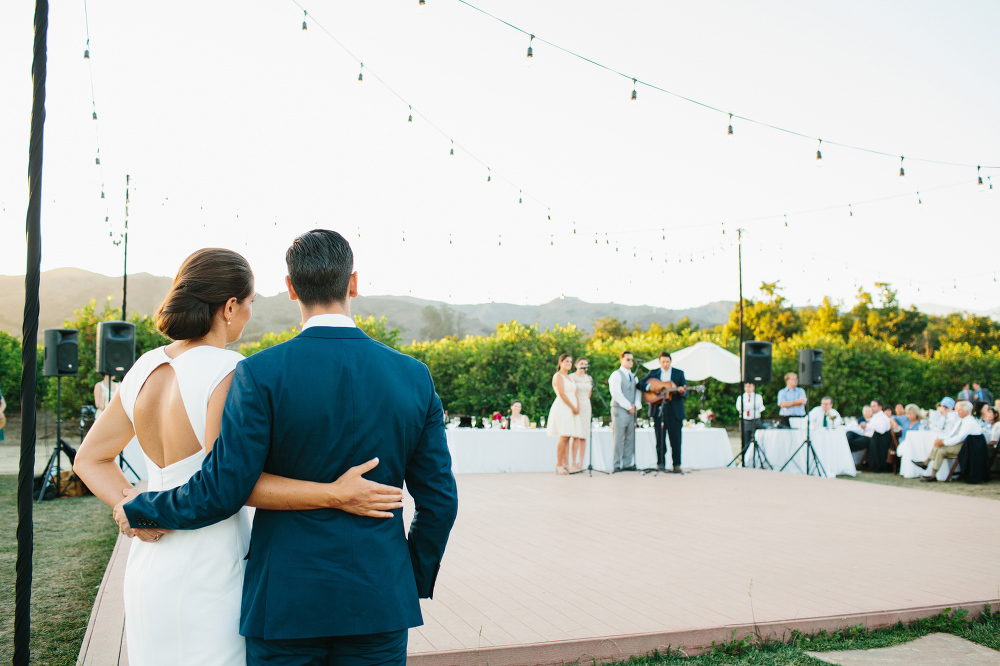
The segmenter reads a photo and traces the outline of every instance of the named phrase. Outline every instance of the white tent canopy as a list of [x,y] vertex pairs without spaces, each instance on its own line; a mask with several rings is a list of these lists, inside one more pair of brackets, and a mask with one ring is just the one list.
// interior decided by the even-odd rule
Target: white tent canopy
[[[740,379],[740,361],[739,357],[711,342],[703,341],[692,346],[672,353],[672,366],[684,371],[687,380],[699,381],[712,377],[724,383],[738,383]],[[659,362],[658,358],[642,364],[649,370],[659,367]]]

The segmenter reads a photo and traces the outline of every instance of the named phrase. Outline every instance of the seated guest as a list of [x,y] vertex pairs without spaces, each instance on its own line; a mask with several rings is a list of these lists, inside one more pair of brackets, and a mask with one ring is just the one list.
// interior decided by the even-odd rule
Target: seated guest
[[[982,433],[988,444],[995,441],[1000,438],[1000,423],[997,422],[997,414],[986,402],[981,402],[975,404],[973,413],[979,422],[982,429]],[[998,433],[998,437],[993,435],[994,431]]]
[[930,414],[929,419],[929,425],[932,430],[950,430],[955,424],[957,417],[954,412],[955,402],[951,397],[943,397],[936,407],[936,411]]
[[973,397],[975,401],[981,401],[992,405],[994,402],[994,395],[987,389],[982,387],[980,383],[974,381],[972,384]]
[[509,421],[509,429],[515,429],[530,428],[529,418],[525,415],[521,413],[522,405],[520,401],[515,401],[511,404],[510,411],[511,415]]
[[926,460],[912,462],[922,469],[926,469],[933,460],[932,473],[921,477],[921,481],[930,482],[938,481],[936,476],[945,458],[956,456],[966,438],[972,435],[982,435],[982,430],[978,421],[972,414],[973,405],[968,401],[960,401],[955,404],[955,410],[959,421],[949,432],[947,436],[935,440],[931,451]]
[[865,425],[872,415],[872,410],[870,404],[863,405],[862,416],[858,420],[858,426],[860,430],[864,429]]
[[1000,399],[996,399],[993,404],[992,407],[995,413],[1000,413]]
[[876,399],[871,402],[870,408],[866,406],[870,413],[870,418],[867,419],[862,434],[854,432],[848,432],[846,435],[851,451],[867,450],[871,443],[871,438],[874,433],[883,434],[892,430],[892,425],[887,415],[885,414],[883,405],[880,400]]
[[784,377],[786,384],[786,388],[779,390],[777,397],[777,402],[780,409],[779,414],[780,419],[786,426],[789,425],[789,417],[801,417],[806,415],[806,411],[805,407],[807,400],[805,392],[802,388],[797,387],[797,374],[794,372],[788,372]]
[[839,426],[843,424],[843,420],[840,414],[832,406],[832,397],[826,396],[822,398],[820,406],[814,408],[809,412],[810,428],[831,428]]
[[894,415],[898,417],[905,417],[905,406],[901,403],[896,403],[894,410]]
[[902,442],[908,432],[912,430],[921,430],[924,426],[922,419],[922,410],[916,404],[910,403],[905,408],[905,418],[901,421],[897,421],[900,427],[899,441]]
[[974,401],[973,406],[972,414],[979,422],[984,436],[988,436],[992,426],[992,422],[986,422],[983,418],[983,411],[984,407],[988,407],[988,403],[981,401]]

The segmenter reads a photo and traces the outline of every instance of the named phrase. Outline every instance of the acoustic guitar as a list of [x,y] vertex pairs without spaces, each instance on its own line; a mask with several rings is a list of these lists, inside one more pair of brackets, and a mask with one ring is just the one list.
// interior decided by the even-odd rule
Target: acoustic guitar
[[704,392],[705,388],[704,385],[678,387],[674,382],[670,381],[665,382],[651,378],[649,385],[652,390],[648,391],[643,391],[643,397],[644,401],[651,405],[657,405],[664,401],[671,401],[674,395],[680,392],[683,387],[688,392]]

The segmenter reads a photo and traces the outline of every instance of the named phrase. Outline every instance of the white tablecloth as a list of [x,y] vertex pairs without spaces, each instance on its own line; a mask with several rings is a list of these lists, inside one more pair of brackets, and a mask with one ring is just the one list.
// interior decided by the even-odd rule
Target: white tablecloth
[[[811,431],[810,436],[813,446],[827,477],[842,475],[855,476],[857,472],[854,459],[847,441],[845,427],[836,429],[815,429]],[[775,471],[781,469],[806,439],[806,429],[761,429],[756,432],[757,440]],[[804,446],[796,455],[794,460],[784,468],[785,472],[806,474],[806,450]],[[753,467],[750,452],[750,448],[746,455],[746,466]],[[810,473],[814,473],[815,460],[810,456]]]
[[[727,433],[724,428],[704,428],[693,427],[682,429],[681,463],[682,468],[702,469],[724,467],[731,461],[733,456]],[[594,469],[611,470],[613,465],[614,445],[612,428],[600,428],[594,430]],[[656,468],[655,438],[655,428],[641,428],[636,430],[636,466],[641,469]],[[671,452],[668,437],[665,464],[671,465]]]
[[[542,429],[508,430],[457,428],[447,430],[448,445],[452,456],[452,467],[455,474],[513,472],[553,472],[555,468],[557,437],[548,437]],[[719,428],[684,428],[682,436],[682,467],[689,468],[723,467],[733,458],[726,430]],[[593,464],[595,469],[611,470],[613,455],[613,434],[610,428],[594,429],[594,447]],[[636,457],[638,468],[656,467],[654,430],[650,428],[636,430]],[[584,467],[588,465],[590,450],[585,450]],[[670,455],[668,442],[667,461]]]
[[[925,461],[933,446],[934,440],[943,437],[944,433],[940,431],[909,431],[898,448],[897,454],[901,458],[900,473],[904,478],[915,478],[929,473],[917,466],[911,461]],[[946,481],[952,465],[957,464],[955,459],[945,459],[937,475],[939,481]]]

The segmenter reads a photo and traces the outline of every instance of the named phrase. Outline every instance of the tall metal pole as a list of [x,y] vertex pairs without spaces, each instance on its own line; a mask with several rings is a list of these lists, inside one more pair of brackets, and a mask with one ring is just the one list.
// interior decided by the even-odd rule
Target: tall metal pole
[[[741,238],[742,232],[742,228],[737,228],[738,240],[738,263],[739,285],[739,344],[740,366],[740,383],[744,385],[743,348],[743,302],[742,279]],[[744,440],[745,436],[744,417],[746,410],[745,399],[741,397],[740,427],[741,451],[745,457],[745,450],[746,444]],[[747,395],[745,389],[741,396]],[[745,461],[741,459],[741,466]],[[746,389],[745,385],[740,387]]]
[[128,231],[128,215],[129,193],[129,183],[130,177],[127,173],[126,178],[125,218],[124,227],[124,255],[123,278],[122,321],[127,321],[126,305],[127,291],[127,253]]
[[29,145],[28,180],[29,196],[26,220],[26,235],[27,247],[22,338],[21,404],[22,408],[21,445],[18,476],[17,501],[18,522],[16,530],[17,550],[15,569],[15,598],[13,654],[12,665],[28,666],[30,659],[30,608],[33,544],[32,491],[35,457],[36,433],[37,348],[40,302],[39,298],[41,242],[40,224],[41,210],[43,146],[47,52],[48,0],[36,0],[32,70],[33,92]]

